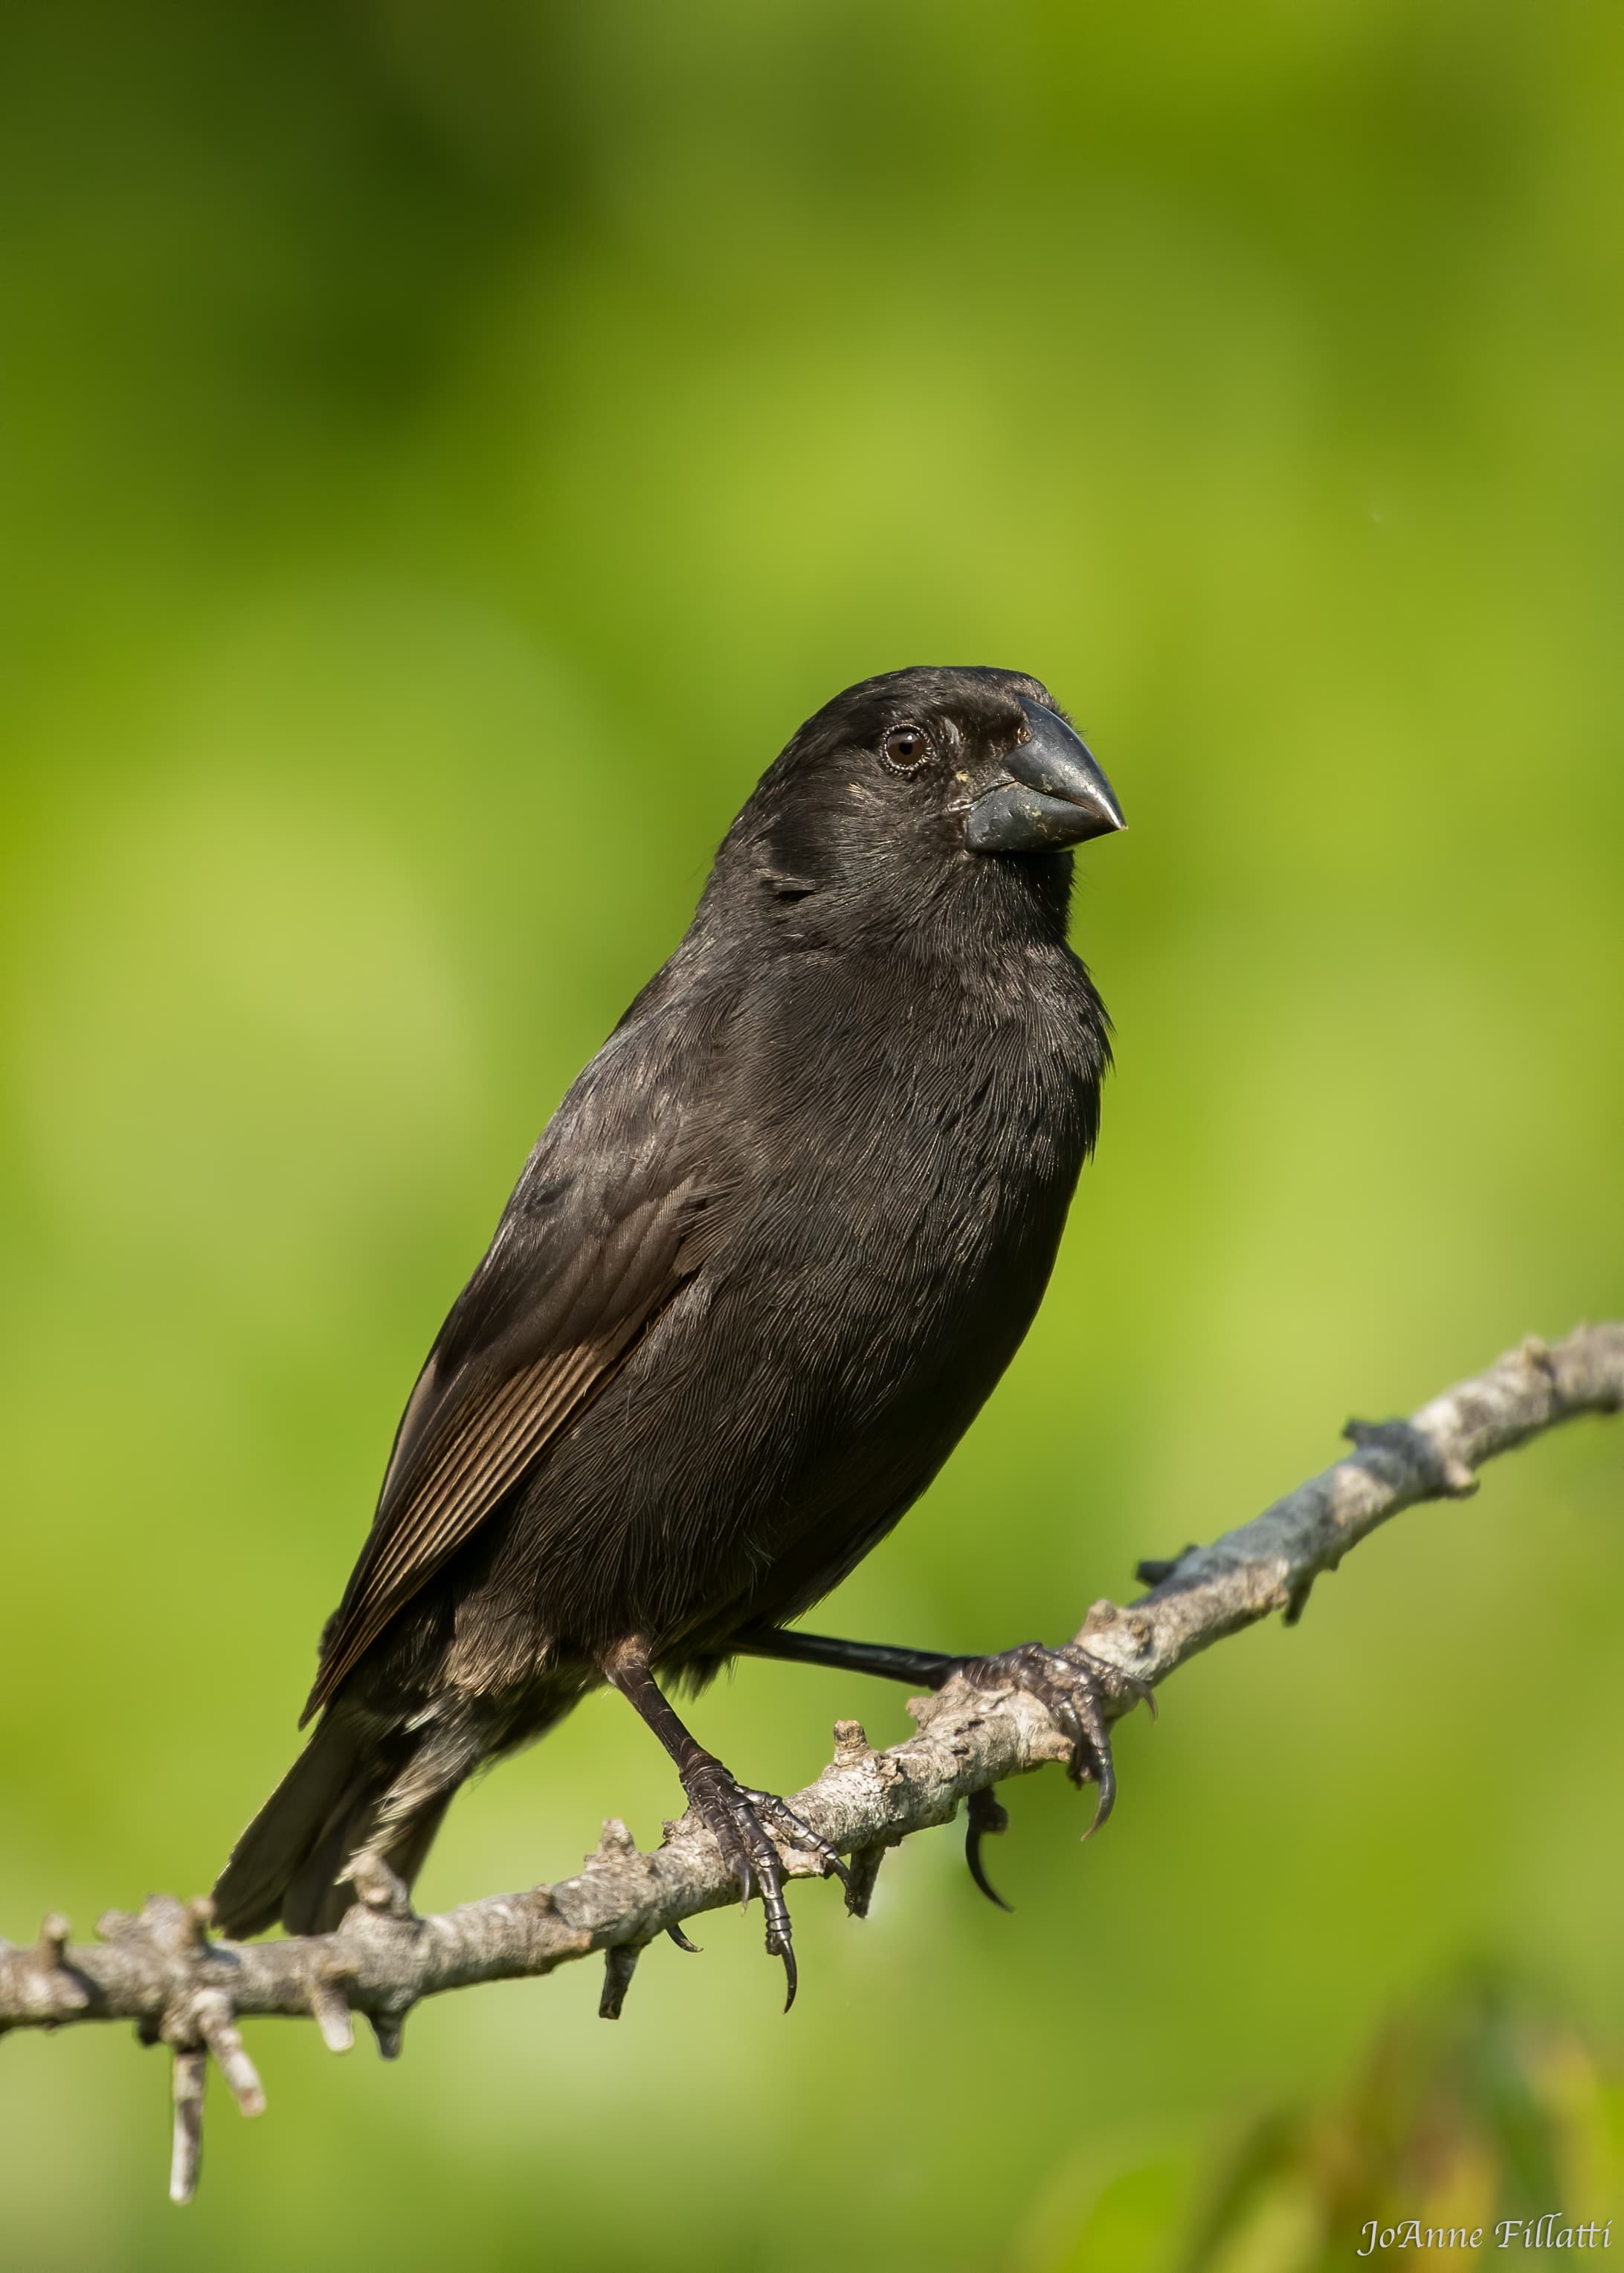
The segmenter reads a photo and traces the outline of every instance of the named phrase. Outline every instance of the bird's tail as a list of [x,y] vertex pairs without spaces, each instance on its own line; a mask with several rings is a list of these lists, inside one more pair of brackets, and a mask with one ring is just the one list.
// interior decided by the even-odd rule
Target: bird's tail
[[214,1890],[214,1916],[222,1932],[238,1938],[261,1932],[280,1919],[291,1934],[334,1931],[356,1896],[342,1873],[357,1853],[371,1849],[410,1887],[421,1868],[455,1791],[474,1761],[410,1730],[380,1729],[376,1717],[341,1705],[325,1716],[305,1749],[239,1839]]

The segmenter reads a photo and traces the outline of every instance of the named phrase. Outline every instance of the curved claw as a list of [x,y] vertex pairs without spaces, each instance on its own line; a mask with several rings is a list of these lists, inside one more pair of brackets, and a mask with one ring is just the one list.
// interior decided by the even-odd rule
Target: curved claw
[[798,1987],[798,1969],[792,1944],[787,1939],[783,1939],[775,1951],[770,1936],[768,1947],[770,1954],[779,1955],[784,1964],[786,1979],[786,1994],[783,2011],[787,2014],[794,2003]]
[[[1148,1704],[1154,1717],[1156,1702],[1147,1684],[1094,1658],[1078,1643],[1050,1650],[1039,1644],[1026,1644],[983,1660],[966,1661],[959,1669],[978,1686],[1011,1679],[1039,1699],[1072,1745],[1067,1773],[1077,1786],[1092,1780],[1098,1788],[1098,1802],[1091,1822],[1081,1836],[1086,1841],[1106,1825],[1114,1808],[1117,1788],[1105,1702],[1128,1694]],[[992,1894],[979,1864],[979,1839],[990,1824],[979,1822],[973,1815],[966,1848],[973,1876],[983,1892]]]
[[695,1944],[686,1936],[680,1924],[673,1923],[665,1930],[667,1935],[681,1951],[687,1954],[701,1954],[700,1946]]
[[966,1809],[966,1861],[974,1882],[985,1897],[1004,1912],[1012,1914],[1013,1907],[1003,1898],[990,1882],[981,1859],[981,1842],[984,1834],[1000,1834],[1008,1827],[1008,1814],[990,1789],[972,1793]]
[[1106,1825],[1114,1808],[1116,1794],[1116,1782],[1113,1762],[1109,1749],[1095,1758],[1094,1771],[1098,1789],[1098,1799],[1093,1819],[1079,1837],[1085,1843]]
[[[851,1872],[833,1847],[798,1818],[781,1798],[739,1784],[718,1762],[707,1754],[692,1765],[683,1778],[690,1803],[715,1840],[748,1908],[752,1893],[759,1893],[765,1918],[765,1947],[769,1954],[783,1960],[786,1978],[786,2012],[793,2005],[798,1985],[798,1969],[793,1949],[791,1917],[784,1893],[785,1865],[776,1840],[812,1852],[823,1876],[837,1875],[848,1891],[853,1884]],[[666,1929],[685,1950],[695,1947],[675,1928]]]
[[1052,1698],[1046,1684],[1037,1691],[1064,1726],[1068,1723],[1073,1735],[1074,1750],[1067,1768],[1071,1781],[1078,1786],[1093,1780],[1099,1787],[1100,1801],[1094,1820],[1096,1826],[1103,1822],[1114,1804],[1116,1787],[1114,1763],[1108,1726],[1092,1695],[1068,1695],[1063,1691]]

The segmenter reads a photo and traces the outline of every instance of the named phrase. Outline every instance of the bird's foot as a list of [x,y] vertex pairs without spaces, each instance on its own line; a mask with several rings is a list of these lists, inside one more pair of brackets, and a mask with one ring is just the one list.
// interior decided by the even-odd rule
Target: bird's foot
[[[1036,1697],[1072,1745],[1067,1770],[1075,1785],[1094,1782],[1099,1796],[1094,1817],[1082,1835],[1086,1840],[1106,1823],[1115,1803],[1116,1784],[1106,1707],[1142,1698],[1154,1713],[1154,1698],[1148,1686],[1071,1642],[1053,1649],[1034,1641],[986,1657],[965,1660],[954,1669],[973,1686],[987,1689],[1018,1686]],[[1008,1817],[991,1792],[974,1795],[967,1811],[966,1861],[977,1887],[998,1906],[1008,1909],[989,1882],[981,1858],[982,1835],[1004,1830]]]
[[716,1841],[723,1857],[740,1886],[743,1904],[748,1905],[753,1887],[760,1893],[766,1922],[765,1946],[768,1954],[782,1959],[786,1975],[786,2012],[793,2004],[798,1979],[790,1917],[784,1893],[785,1863],[779,1846],[810,1855],[823,1877],[835,1875],[849,1887],[850,1875],[838,1853],[776,1796],[743,1787],[714,1756],[705,1755],[683,1771],[683,1784],[694,1812]]

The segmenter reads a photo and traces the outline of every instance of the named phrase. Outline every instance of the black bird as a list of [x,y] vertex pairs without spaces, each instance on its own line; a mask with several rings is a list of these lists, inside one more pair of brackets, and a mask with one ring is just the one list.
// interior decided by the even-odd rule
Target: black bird
[[728,830],[688,933],[570,1090],[525,1165],[486,1254],[449,1314],[403,1413],[371,1534],[321,1643],[313,1739],[236,1847],[214,1894],[224,1932],[330,1930],[353,1897],[346,1871],[368,1849],[410,1884],[457,1788],[479,1765],[528,1743],[604,1682],[624,1693],[672,1754],[690,1803],[767,1917],[767,1946],[795,1977],[777,1834],[840,1871],[839,1859],[776,1798],[742,1786],[680,1722],[656,1678],[703,1682],[738,1653],[793,1659],[938,1685],[955,1669],[1034,1688],[1074,1739],[1074,1774],[1098,1780],[1101,1819],[1114,1791],[1102,1705],[1110,1677],[1081,1653],[1031,1646],[975,1661],[786,1632],[855,1565],[928,1485],[1004,1371],[1041,1302],[1079,1173],[1094,1142],[1109,1028],[1101,1000],[1065,938],[1074,844],[1124,825],[1107,780],[1042,684],[1009,670],[917,667],[867,679],[837,696],[797,731]]

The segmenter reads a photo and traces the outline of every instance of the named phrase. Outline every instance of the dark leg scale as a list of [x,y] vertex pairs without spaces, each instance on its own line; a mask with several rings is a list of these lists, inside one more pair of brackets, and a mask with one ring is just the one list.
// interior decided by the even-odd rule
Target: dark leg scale
[[[748,1905],[753,1886],[760,1891],[766,1918],[766,1949],[784,1962],[787,1983],[786,2011],[793,2005],[798,1984],[790,1917],[784,1894],[784,1867],[773,1834],[786,1845],[810,1851],[823,1876],[837,1875],[850,1890],[850,1877],[838,1853],[775,1796],[745,1788],[691,1735],[652,1678],[647,1647],[633,1639],[605,1653],[601,1662],[606,1679],[624,1694],[658,1737],[675,1763],[692,1810],[714,1839]],[[674,1928],[671,1937],[686,1949],[694,1947]]]
[[786,1975],[786,2012],[793,2005],[798,1982],[790,1914],[784,1896],[784,1866],[774,1835],[786,1846],[801,1848],[815,1857],[824,1878],[833,1874],[849,1886],[849,1875],[838,1854],[775,1796],[741,1786],[713,1755],[701,1753],[682,1767],[682,1781],[695,1812],[711,1834],[740,1886],[742,1902],[747,1906],[753,1887],[760,1893],[766,1922],[765,1945],[768,1954],[782,1959]]

